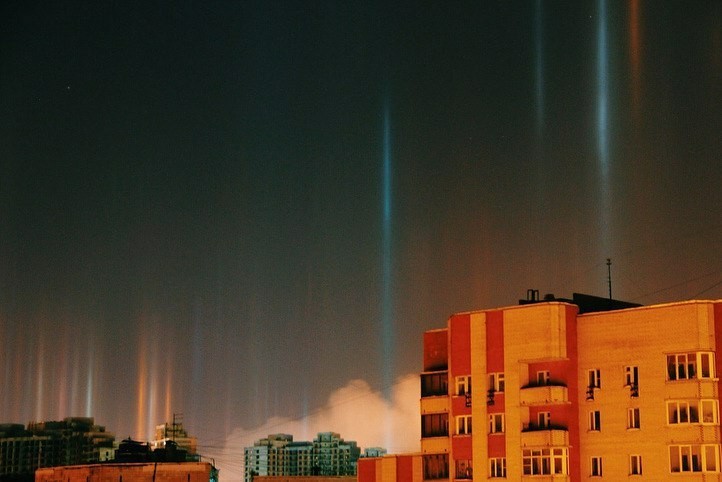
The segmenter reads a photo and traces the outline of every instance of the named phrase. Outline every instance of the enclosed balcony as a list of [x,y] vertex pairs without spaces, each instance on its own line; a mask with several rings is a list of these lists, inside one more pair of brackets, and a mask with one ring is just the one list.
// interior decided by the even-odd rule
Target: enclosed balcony
[[524,424],[521,435],[521,443],[522,447],[557,447],[569,445],[569,438],[568,427],[554,424],[544,425],[529,423]]
[[550,383],[541,385],[533,384],[527,385],[521,388],[520,393],[520,405],[524,406],[543,405],[569,403],[568,394],[568,390],[565,384],[559,383]]

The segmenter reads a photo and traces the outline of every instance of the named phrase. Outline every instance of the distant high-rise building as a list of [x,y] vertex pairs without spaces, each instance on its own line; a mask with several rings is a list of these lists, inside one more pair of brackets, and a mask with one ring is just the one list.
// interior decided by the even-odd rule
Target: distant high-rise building
[[185,450],[190,459],[197,460],[197,438],[189,435],[183,427],[182,423],[174,419],[174,422],[161,424],[156,426],[155,435],[155,439],[149,443],[152,450],[165,448],[168,442],[174,442],[178,449]]
[[0,425],[0,476],[31,479],[36,469],[41,467],[64,466],[100,462],[102,453],[105,458],[105,451],[112,450],[114,442],[114,434],[105,431],[105,427],[96,425],[93,418],[81,417],[70,417],[60,421],[32,422],[25,428],[19,424],[8,424]]
[[420,375],[421,452],[359,459],[358,482],[397,482],[497,480],[532,480],[580,482],[584,480],[722,480],[720,413],[719,409],[722,338],[722,301],[693,300],[642,307],[605,298],[576,295],[570,300],[549,296],[540,301],[534,293],[519,305],[455,314],[448,319],[445,327],[423,333],[423,371]]
[[255,442],[253,446],[244,448],[245,478],[246,482],[250,482],[254,476],[308,476],[319,475],[332,476],[355,475],[357,461],[360,455],[360,450],[355,441],[344,441],[339,434],[331,432],[322,432],[311,442],[294,442],[292,436],[287,434],[272,434]]

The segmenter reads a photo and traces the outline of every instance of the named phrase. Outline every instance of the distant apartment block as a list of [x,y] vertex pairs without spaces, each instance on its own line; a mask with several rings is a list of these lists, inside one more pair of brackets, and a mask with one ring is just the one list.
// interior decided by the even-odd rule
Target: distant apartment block
[[165,448],[171,442],[175,444],[178,449],[184,450],[187,454],[189,460],[197,459],[197,438],[189,435],[183,427],[182,422],[176,422],[157,425],[155,431],[155,439],[149,443],[152,450]]
[[113,448],[114,434],[105,431],[103,426],[95,425],[93,418],[70,417],[62,421],[32,422],[25,427],[19,424],[0,424],[0,477],[31,478],[36,469],[43,467],[83,464],[98,462]]
[[643,307],[579,294],[570,299],[544,298],[533,295],[516,306],[461,313],[450,316],[445,327],[423,334],[423,371],[420,375],[421,452],[359,459],[358,482],[398,482],[488,480],[555,481],[612,480],[689,481],[722,480],[720,415],[719,404],[722,339],[722,300],[677,302]]
[[312,441],[294,442],[292,435],[284,434],[273,434],[263,439],[256,441],[252,447],[245,447],[244,454],[245,480],[250,482],[254,476],[340,476],[355,475],[357,461],[360,455],[360,450],[355,441],[344,441],[339,434],[331,432],[322,432]]

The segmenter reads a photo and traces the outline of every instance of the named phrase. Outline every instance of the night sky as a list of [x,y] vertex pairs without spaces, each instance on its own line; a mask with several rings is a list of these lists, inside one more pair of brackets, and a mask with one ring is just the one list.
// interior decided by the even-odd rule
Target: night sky
[[[512,305],[530,288],[567,297],[573,292],[608,295],[606,258],[612,258],[613,297],[646,304],[722,295],[722,1],[542,2],[417,2],[413,3],[318,1],[282,2],[1,2],[0,17],[0,423],[91,416],[121,438],[150,439],[152,427],[179,412],[204,453],[215,453],[224,477],[237,470],[242,446],[273,431],[290,432],[282,420],[301,421],[330,407],[396,403],[395,393],[421,366],[422,331],[442,326],[453,312]],[[349,439],[399,450],[415,449],[389,439],[379,440],[327,426]],[[406,401],[417,412],[418,388],[412,380]],[[385,424],[381,416],[365,425]]]

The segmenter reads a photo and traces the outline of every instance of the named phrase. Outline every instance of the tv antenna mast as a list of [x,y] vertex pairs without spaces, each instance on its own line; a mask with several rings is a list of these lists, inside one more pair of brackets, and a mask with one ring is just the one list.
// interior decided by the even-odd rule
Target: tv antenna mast
[[608,288],[609,298],[611,301],[612,297],[612,286],[611,269],[611,265],[612,263],[610,258],[607,258],[606,264],[608,269]]

